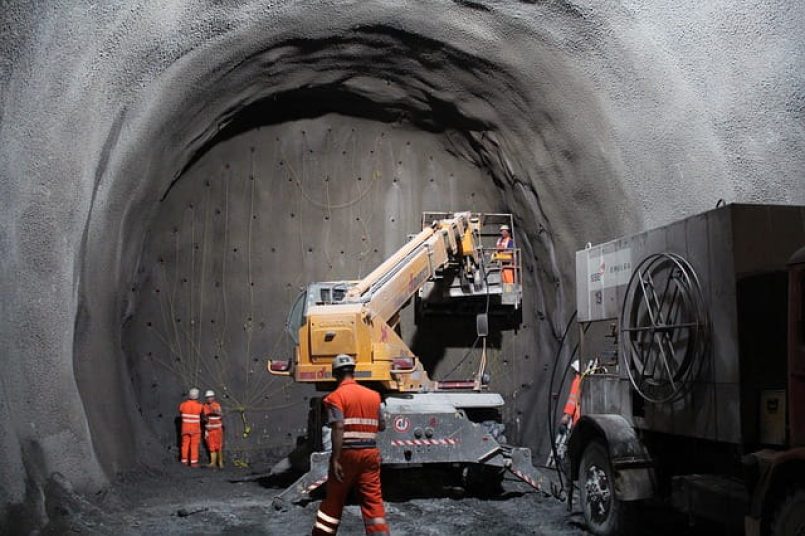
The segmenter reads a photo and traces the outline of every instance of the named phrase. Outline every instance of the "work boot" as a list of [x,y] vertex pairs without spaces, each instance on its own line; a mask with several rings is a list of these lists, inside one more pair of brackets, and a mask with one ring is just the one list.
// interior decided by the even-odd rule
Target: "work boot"
[[224,459],[222,450],[218,452],[217,451],[216,456],[218,468],[224,469]]
[[216,452],[211,452],[210,455],[210,463],[206,466],[209,468],[215,468],[217,465],[217,461],[218,453]]

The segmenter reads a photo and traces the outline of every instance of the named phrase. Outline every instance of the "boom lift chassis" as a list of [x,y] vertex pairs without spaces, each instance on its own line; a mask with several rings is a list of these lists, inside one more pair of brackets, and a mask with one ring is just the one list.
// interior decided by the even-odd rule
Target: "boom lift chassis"
[[[503,398],[497,393],[461,393],[438,392],[389,397],[384,401],[384,412],[388,428],[378,435],[378,447],[381,452],[383,466],[395,468],[416,467],[435,464],[477,469],[488,468],[491,474],[501,477],[506,470],[539,492],[543,490],[543,477],[533,465],[530,449],[506,445],[502,425],[494,421],[475,422],[467,416],[474,410],[499,410],[503,405]],[[299,503],[310,499],[310,494],[327,482],[330,451],[321,451],[310,454],[310,470],[274,499],[274,505],[279,509],[290,503]]]

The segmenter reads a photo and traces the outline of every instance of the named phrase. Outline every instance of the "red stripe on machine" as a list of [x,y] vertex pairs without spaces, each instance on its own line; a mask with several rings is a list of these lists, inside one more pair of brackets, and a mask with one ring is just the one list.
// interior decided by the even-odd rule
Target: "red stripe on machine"
[[306,488],[306,492],[309,493],[316,489],[326,482],[328,478],[326,477],[325,477],[315,482]]
[[538,490],[541,490],[541,485],[528,476],[521,472],[513,469],[512,472],[519,478],[528,484],[532,487]]
[[430,445],[451,446],[458,445],[459,441],[453,438],[443,438],[439,439],[424,439],[402,440],[391,440],[391,446],[426,446]]

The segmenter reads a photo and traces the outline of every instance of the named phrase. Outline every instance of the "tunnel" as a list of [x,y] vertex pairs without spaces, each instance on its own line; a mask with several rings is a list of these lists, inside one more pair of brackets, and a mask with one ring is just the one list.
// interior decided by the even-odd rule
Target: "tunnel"
[[[720,201],[803,203],[802,59],[804,10],[798,2],[634,4],[561,0],[509,2],[200,2],[54,3],[31,6],[18,1],[3,5],[2,69],[3,287],[3,336],[1,501],[8,527],[42,528],[53,515],[48,498],[54,477],[83,493],[96,493],[118,476],[176,456],[176,405],[190,386],[216,389],[232,419],[226,433],[234,455],[247,464],[291,450],[304,429],[311,389],[268,376],[266,360],[290,355],[284,317],[302,285],[315,280],[360,278],[420,229],[422,211],[511,212],[524,261],[523,323],[505,334],[493,353],[492,386],[506,397],[505,421],[510,439],[546,455],[547,376],[574,308],[574,252],[592,243],[652,227],[713,207]],[[431,365],[435,376],[464,373],[458,359],[473,342],[458,336],[436,352]],[[417,334],[410,315],[403,321],[408,338]]]

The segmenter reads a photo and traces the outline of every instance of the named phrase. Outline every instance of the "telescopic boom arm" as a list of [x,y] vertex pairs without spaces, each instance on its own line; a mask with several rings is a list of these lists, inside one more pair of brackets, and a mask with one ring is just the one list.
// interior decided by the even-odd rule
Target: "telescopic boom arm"
[[331,383],[330,364],[333,357],[341,353],[352,355],[356,360],[356,377],[362,381],[378,382],[387,390],[404,392],[437,390],[438,385],[430,379],[419,361],[398,334],[399,312],[423,285],[447,269],[466,270],[470,281],[480,267],[480,221],[466,211],[434,222],[416,235],[366,277],[357,282],[318,283],[310,285],[289,316],[288,328],[297,343],[294,362],[269,361],[269,372],[278,375],[292,375],[297,382]]

